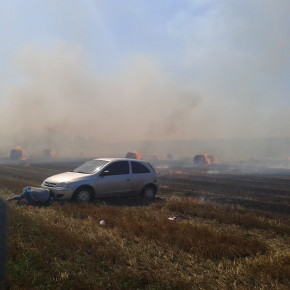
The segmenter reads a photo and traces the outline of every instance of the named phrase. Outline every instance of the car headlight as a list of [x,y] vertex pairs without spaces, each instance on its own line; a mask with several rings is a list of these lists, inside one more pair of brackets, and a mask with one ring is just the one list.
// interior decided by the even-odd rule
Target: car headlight
[[57,188],[69,188],[70,184],[66,182],[63,182],[58,184],[54,187]]

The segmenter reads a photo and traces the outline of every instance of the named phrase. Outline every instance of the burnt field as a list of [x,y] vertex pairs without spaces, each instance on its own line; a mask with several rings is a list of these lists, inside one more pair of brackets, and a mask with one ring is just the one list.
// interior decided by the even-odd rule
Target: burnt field
[[290,172],[283,171],[282,175],[280,171],[273,175],[273,170],[270,174],[262,173],[231,174],[217,173],[210,173],[206,170],[189,169],[177,168],[167,171],[167,172],[159,177],[160,187],[160,192],[165,198],[174,195],[182,197],[192,197],[209,202],[214,202],[222,204],[227,204],[238,205],[249,208],[274,212],[286,214],[290,214]]
[[[290,289],[290,174],[287,170],[279,171],[267,170],[250,172],[201,169],[193,168],[173,167],[169,169],[159,168],[159,191],[155,202],[145,202],[138,198],[114,198],[98,200],[90,204],[76,204],[68,203],[61,205],[56,203],[49,207],[30,209],[10,202],[9,206],[10,217],[6,289]],[[24,186],[38,186],[48,176],[73,169],[77,164],[52,163],[50,164],[36,164],[25,167],[13,165],[0,165],[0,195],[4,198],[19,194]],[[99,222],[104,219],[107,223],[107,227],[101,227]]]
[[[242,206],[248,208],[286,214],[290,214],[290,170],[257,170],[249,173],[240,171],[231,173],[230,172],[224,173],[225,170],[216,167],[212,169],[210,168],[171,167],[170,169],[157,168],[159,188],[158,197],[164,200],[176,197],[183,198],[196,198],[201,201]],[[29,185],[40,186],[41,182],[48,176],[70,170],[79,165],[77,162],[60,163],[43,163],[26,166],[0,165],[0,169],[1,187],[5,187],[16,192],[21,192],[22,188]],[[114,202],[114,199],[108,199],[107,202]],[[124,202],[130,202],[129,198]]]

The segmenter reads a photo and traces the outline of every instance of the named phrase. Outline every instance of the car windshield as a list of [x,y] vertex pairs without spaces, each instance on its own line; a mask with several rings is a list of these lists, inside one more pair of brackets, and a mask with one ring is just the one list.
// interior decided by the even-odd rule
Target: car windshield
[[108,161],[102,160],[92,160],[85,163],[72,171],[78,173],[90,174],[95,172],[108,163]]

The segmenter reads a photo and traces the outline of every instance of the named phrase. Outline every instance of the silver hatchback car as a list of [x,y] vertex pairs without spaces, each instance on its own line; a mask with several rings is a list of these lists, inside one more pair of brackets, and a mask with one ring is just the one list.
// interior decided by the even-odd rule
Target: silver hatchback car
[[101,197],[124,196],[128,196],[139,195],[147,199],[153,199],[158,191],[157,179],[157,175],[153,167],[148,162],[141,160],[133,160],[125,158],[104,158],[100,159],[95,159],[87,162],[72,171],[59,174],[50,177],[44,180],[40,187],[51,189],[57,199],[70,200],[81,202],[87,202],[95,198]]

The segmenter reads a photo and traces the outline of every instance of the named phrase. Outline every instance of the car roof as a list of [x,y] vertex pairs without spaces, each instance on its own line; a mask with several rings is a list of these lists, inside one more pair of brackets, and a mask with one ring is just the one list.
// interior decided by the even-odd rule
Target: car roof
[[128,158],[97,158],[93,160],[102,160],[111,162],[112,161],[132,161],[143,162],[148,163],[144,160],[139,160]]

